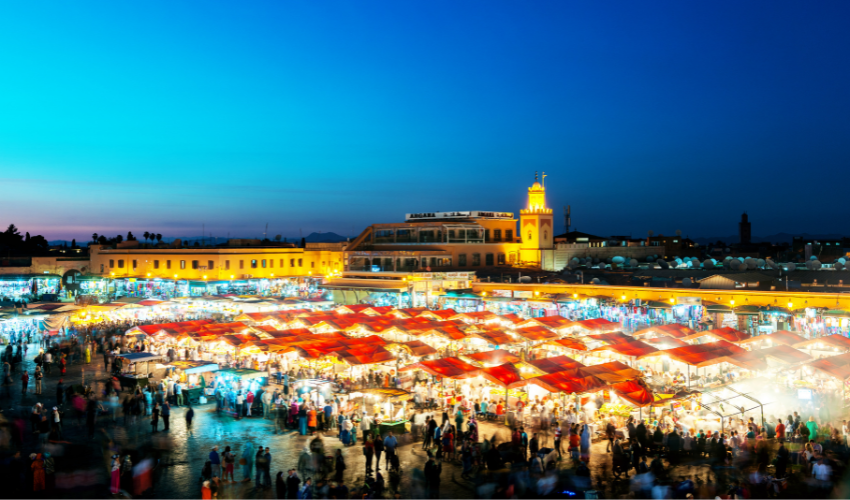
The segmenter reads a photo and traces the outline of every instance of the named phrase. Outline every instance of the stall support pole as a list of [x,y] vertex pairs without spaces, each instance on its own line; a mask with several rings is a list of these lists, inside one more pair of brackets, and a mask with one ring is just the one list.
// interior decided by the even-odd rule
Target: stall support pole
[[690,373],[690,365],[688,364],[686,364],[687,368],[688,384],[688,390],[690,390],[690,384],[691,380]]

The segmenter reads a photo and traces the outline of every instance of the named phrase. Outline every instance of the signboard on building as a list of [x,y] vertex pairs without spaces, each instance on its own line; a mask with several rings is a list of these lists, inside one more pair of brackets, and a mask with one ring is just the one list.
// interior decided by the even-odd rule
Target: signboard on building
[[513,297],[516,298],[532,298],[533,296],[533,292],[531,291],[527,291],[515,290],[513,293]]
[[512,291],[510,290],[492,290],[490,293],[491,296],[496,297],[506,297],[508,298],[512,297]]
[[676,300],[677,305],[694,305],[698,306],[702,304],[701,301],[701,297],[677,297]]
[[457,280],[465,280],[469,279],[469,273],[465,272],[449,272],[445,273],[445,279],[450,280],[456,279]]

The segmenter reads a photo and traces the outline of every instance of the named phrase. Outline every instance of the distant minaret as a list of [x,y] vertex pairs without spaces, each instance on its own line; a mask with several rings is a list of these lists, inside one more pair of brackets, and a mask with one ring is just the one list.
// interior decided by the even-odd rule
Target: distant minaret
[[741,222],[739,224],[739,242],[742,244],[751,244],[751,225],[748,220],[748,216],[746,212],[742,214]]
[[568,204],[568,206],[564,207],[564,215],[565,229],[565,233],[569,233],[571,224],[571,208]]

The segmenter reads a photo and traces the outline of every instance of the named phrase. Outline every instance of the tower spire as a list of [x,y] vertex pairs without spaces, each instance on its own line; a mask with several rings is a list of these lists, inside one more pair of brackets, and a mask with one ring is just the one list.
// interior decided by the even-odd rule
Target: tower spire
[[538,180],[538,171],[535,171],[535,182],[539,181]]

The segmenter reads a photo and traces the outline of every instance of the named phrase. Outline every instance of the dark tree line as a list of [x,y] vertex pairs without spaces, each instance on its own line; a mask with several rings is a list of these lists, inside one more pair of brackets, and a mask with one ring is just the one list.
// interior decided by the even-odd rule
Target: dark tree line
[[[120,234],[114,237],[109,238],[104,235],[100,235],[97,233],[92,233],[92,243],[107,245],[113,245],[127,241],[137,241],[137,238],[133,235],[132,231],[128,231],[126,238]],[[155,239],[157,243],[161,243],[162,239],[162,235],[146,231],[142,234],[146,242],[149,240],[153,243]]]
[[14,224],[10,224],[4,232],[0,233],[0,249],[7,253],[14,254],[29,255],[43,253],[49,251],[49,243],[43,236],[39,235],[31,236],[29,232],[22,234]]

